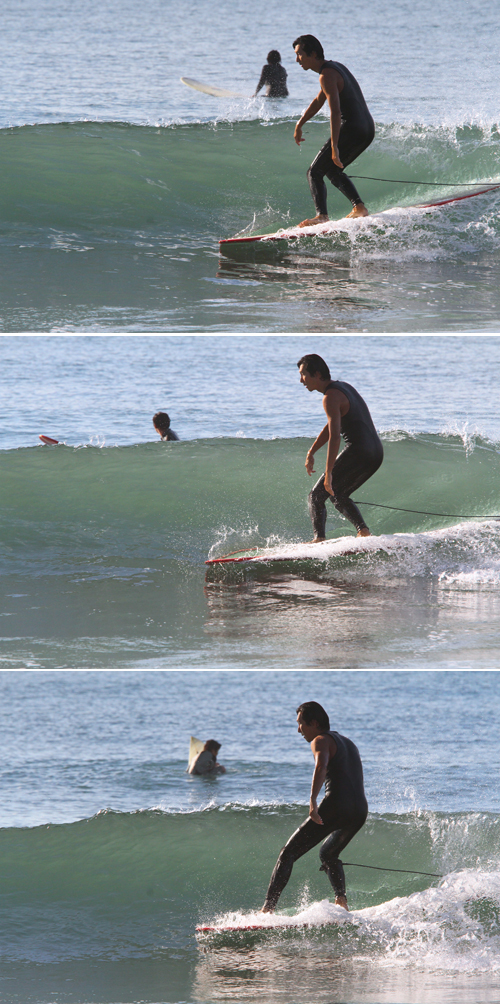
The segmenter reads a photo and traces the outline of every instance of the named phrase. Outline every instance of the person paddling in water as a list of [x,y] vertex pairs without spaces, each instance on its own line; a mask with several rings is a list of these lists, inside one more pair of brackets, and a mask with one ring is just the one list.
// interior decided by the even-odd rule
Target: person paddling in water
[[[310,476],[314,471],[314,454],[328,442],[325,471],[309,494],[308,502],[315,535],[313,543],[326,540],[326,500],[330,500],[338,511],[357,528],[357,537],[369,536],[370,532],[358,508],[349,496],[377,471],[383,461],[383,447],[366,404],[360,394],[348,383],[331,380],[329,368],[320,355],[312,353],[302,357],[297,364],[301,382],[309,392],[318,391],[323,395],[323,405],[327,418],[327,422],[306,455],[305,467]],[[342,436],[347,447],[338,455]]]
[[279,50],[271,50],[267,56],[267,63],[263,66],[261,74],[254,96],[256,96],[263,86],[266,86],[266,96],[272,98],[280,98],[289,96],[286,82],[287,78],[287,73],[285,69],[281,64],[281,56]]
[[345,175],[343,169],[358,157],[371,143],[375,134],[375,127],[358,82],[352,74],[343,64],[325,59],[322,45],[315,36],[307,34],[298,37],[293,43],[296,59],[305,71],[310,69],[319,74],[320,91],[303,114],[295,127],[294,138],[298,146],[304,141],[302,134],[302,126],[317,114],[327,100],[330,108],[330,138],[322,148],[308,170],[308,179],[317,215],[300,223],[300,228],[328,221],[327,204],[327,192],[324,180],[325,175],[350,201],[354,209],[346,215],[351,218],[368,216],[368,211],[351,180]]

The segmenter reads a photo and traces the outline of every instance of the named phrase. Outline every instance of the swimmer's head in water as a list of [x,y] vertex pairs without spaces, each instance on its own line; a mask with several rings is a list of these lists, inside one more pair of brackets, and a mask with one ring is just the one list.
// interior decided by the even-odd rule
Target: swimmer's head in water
[[328,380],[330,379],[330,371],[325,361],[318,355],[314,353],[304,355],[298,362],[296,366],[300,369],[302,365],[309,375],[314,377],[318,373],[321,379]]
[[316,37],[310,34],[305,34],[298,37],[293,43],[293,48],[299,58],[299,53],[308,56],[316,55],[317,59],[324,59],[324,51],[322,45]]
[[279,50],[271,50],[267,56],[267,62],[271,64],[277,64],[281,62],[281,56]]
[[205,742],[204,750],[214,753],[216,757],[218,752],[222,745],[215,740],[211,739]]
[[163,435],[167,433],[170,427],[170,419],[167,413],[157,412],[152,419],[154,427],[159,433]]

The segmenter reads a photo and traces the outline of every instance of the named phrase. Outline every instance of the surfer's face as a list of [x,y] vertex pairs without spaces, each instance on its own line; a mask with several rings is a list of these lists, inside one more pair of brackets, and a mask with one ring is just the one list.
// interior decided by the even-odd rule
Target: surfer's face
[[298,713],[297,718],[298,732],[303,736],[306,741],[311,742],[318,735],[318,727],[316,722],[307,724],[304,720],[301,712]]
[[303,49],[301,45],[295,45],[295,61],[301,64],[302,69],[309,69],[309,61],[310,57]]
[[295,46],[296,60],[302,67],[304,70],[308,70],[314,64],[315,60],[315,56],[306,54],[301,44]]
[[316,388],[313,385],[315,378],[308,371],[305,364],[302,364],[299,369],[300,378],[300,382],[311,392]]

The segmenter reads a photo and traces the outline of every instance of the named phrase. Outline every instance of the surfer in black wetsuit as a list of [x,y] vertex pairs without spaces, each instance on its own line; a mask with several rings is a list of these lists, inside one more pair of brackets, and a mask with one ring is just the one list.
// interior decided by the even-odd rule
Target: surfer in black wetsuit
[[[323,358],[316,354],[307,354],[298,361],[301,383],[311,392],[316,390],[323,394],[323,404],[328,421],[307,453],[305,464],[308,475],[314,473],[314,454],[324,445],[328,443],[325,471],[309,494],[309,509],[315,534],[314,543],[325,540],[327,511],[325,503],[329,497],[337,510],[356,527],[359,536],[369,536],[370,532],[358,508],[349,496],[376,472],[383,460],[383,448],[367,406],[360,394],[348,383],[331,380],[329,369]],[[346,447],[338,457],[341,437],[345,439]]]
[[368,216],[368,211],[351,180],[345,175],[343,169],[359,156],[371,143],[375,134],[375,127],[358,82],[352,74],[343,64],[325,59],[322,44],[313,35],[300,35],[293,44],[297,60],[305,71],[311,69],[319,74],[320,92],[303,114],[295,128],[294,138],[298,145],[303,142],[302,127],[309,120],[328,102],[330,110],[330,138],[320,151],[308,171],[308,180],[317,213],[316,217],[302,221],[299,226],[307,226],[328,221],[327,206],[327,193],[324,181],[325,176],[351,201],[353,208],[348,217]]
[[[290,878],[295,860],[324,840],[320,851],[321,870],[325,872],[335,892],[335,903],[347,909],[344,869],[338,856],[366,821],[368,809],[363,783],[363,771],[358,749],[351,740],[331,730],[327,713],[316,701],[301,704],[297,710],[298,730],[310,744],[315,760],[310,799],[309,818],[298,827],[281,851],[271,878],[262,912],[274,912],[280,895]],[[325,795],[318,807],[317,799],[324,783]]]
[[254,96],[256,96],[263,86],[266,86],[266,96],[273,98],[288,97],[287,80],[287,73],[285,69],[281,64],[281,56],[278,50],[271,50],[267,56],[267,63],[263,66],[260,78]]

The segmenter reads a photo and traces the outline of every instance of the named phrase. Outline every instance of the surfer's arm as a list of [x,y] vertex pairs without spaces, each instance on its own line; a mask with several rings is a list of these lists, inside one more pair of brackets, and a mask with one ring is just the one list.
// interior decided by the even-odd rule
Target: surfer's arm
[[313,117],[314,117],[323,106],[326,100],[326,94],[321,90],[319,94],[313,100],[306,110],[305,110],[295,128],[294,135],[295,142],[299,145],[304,141],[302,135],[302,126]]
[[341,441],[341,422],[342,416],[349,409],[345,407],[346,400],[344,395],[335,389],[325,395],[323,403],[328,420],[328,448],[325,469],[324,487],[329,493],[333,495],[331,479],[332,475],[332,470],[338,455]]
[[330,127],[332,151],[332,159],[336,166],[343,169],[343,164],[340,159],[338,148],[338,142],[342,120],[341,115],[339,92],[339,81],[343,81],[339,74],[331,68],[327,68],[324,73],[320,75],[320,82],[325,99],[328,99],[330,111]]
[[254,96],[257,96],[258,92],[259,92],[266,82],[266,66],[264,66],[262,70],[260,78],[254,94]]
[[310,476],[314,471],[314,454],[328,442],[329,436],[329,429],[328,424],[325,425],[307,453],[306,457],[305,466],[308,473]]
[[315,760],[315,765],[312,782],[310,798],[310,808],[309,815],[312,820],[318,824],[323,825],[323,821],[319,815],[318,811],[317,800],[319,793],[325,781],[327,769],[330,758],[330,751],[328,738],[325,736],[318,736],[311,742],[311,747]]

